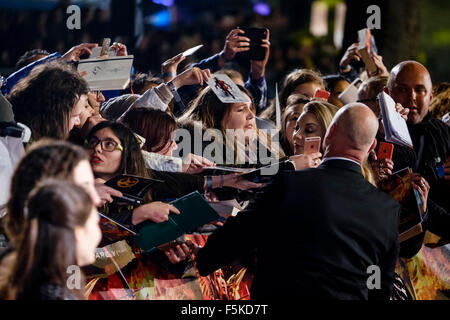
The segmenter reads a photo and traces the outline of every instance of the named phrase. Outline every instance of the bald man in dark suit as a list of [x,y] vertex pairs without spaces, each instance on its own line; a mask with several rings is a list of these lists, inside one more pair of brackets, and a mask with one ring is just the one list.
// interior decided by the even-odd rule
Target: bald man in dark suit
[[256,269],[251,291],[251,299],[272,298],[280,299],[296,297],[320,299],[367,299],[371,298],[390,299],[396,260],[398,256],[398,223],[400,207],[392,197],[376,189],[362,176],[361,165],[376,145],[375,137],[378,127],[377,119],[371,110],[363,104],[355,103],[341,108],[328,129],[324,139],[324,159],[319,167],[298,171],[281,172],[266,189],[262,197],[236,216],[228,219],[224,226],[213,233],[203,248],[198,251],[196,259],[198,269],[201,275],[206,275],[238,258],[244,258],[256,251]]

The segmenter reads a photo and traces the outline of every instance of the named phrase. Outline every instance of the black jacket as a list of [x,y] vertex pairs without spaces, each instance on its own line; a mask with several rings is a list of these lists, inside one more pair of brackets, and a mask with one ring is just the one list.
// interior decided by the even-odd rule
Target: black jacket
[[[235,217],[229,218],[223,227],[215,231],[209,238],[205,246],[199,251],[196,259],[198,269],[201,275],[206,275],[238,258],[250,255],[256,248],[257,258],[255,277],[252,284],[251,295],[252,299],[302,297],[321,299],[360,299],[377,298],[388,299],[391,295],[395,264],[398,256],[398,222],[400,206],[392,197],[378,190],[365,180],[358,165],[344,160],[328,160],[317,168],[298,171],[280,172],[272,185],[268,186],[261,198]],[[368,290],[366,283],[370,275],[366,269],[373,264],[379,266],[381,273],[381,290]],[[289,277],[282,276],[289,273]]]
[[[440,123],[438,123],[428,115],[424,120],[423,125],[409,126],[410,131],[414,146],[414,150],[397,144],[394,147],[392,159],[394,163],[393,172],[409,167],[415,172],[420,174],[429,182],[431,187],[427,205],[428,215],[422,225],[424,232],[401,243],[400,248],[400,257],[411,258],[421,249],[426,229],[442,237],[448,239],[450,230],[450,215],[448,211],[436,202],[436,194],[439,194],[439,189],[445,190],[447,187],[447,194],[450,194],[447,186],[441,184],[432,173],[432,167],[426,169],[423,164],[424,156],[430,157],[434,154],[439,154],[445,151],[445,145],[443,140],[439,142],[441,147],[436,148],[436,143],[424,143],[426,138],[420,138],[424,131],[429,132],[428,126],[434,127],[432,128],[433,135],[426,134],[427,139],[434,139],[433,136],[438,135],[439,141],[442,137],[438,133],[441,129],[445,135],[445,130]],[[378,142],[386,142],[383,136],[377,135]],[[422,161],[419,161],[416,153],[419,153]],[[378,152],[379,143],[374,151]]]
[[[421,174],[430,184],[430,192],[429,197],[448,212],[450,211],[450,184],[438,176],[437,167],[443,164],[450,155],[450,127],[438,119],[433,118],[429,112],[419,124],[413,125],[408,125],[408,127],[413,143],[417,159],[417,172]],[[446,225],[450,227],[450,220]]]

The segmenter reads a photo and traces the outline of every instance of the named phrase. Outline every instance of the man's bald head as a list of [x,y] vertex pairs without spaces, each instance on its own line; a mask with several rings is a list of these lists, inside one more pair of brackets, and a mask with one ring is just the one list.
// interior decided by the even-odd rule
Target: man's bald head
[[341,108],[336,114],[325,136],[324,149],[331,152],[328,156],[332,156],[335,152],[339,155],[349,155],[361,162],[367,157],[368,153],[374,146],[375,137],[378,130],[378,119],[370,108],[361,103],[350,103]]
[[392,69],[388,82],[388,87],[389,93],[395,102],[402,104],[403,107],[411,109],[408,118],[408,124],[416,124],[422,121],[422,120],[428,112],[433,95],[432,90],[432,84],[431,77],[427,69],[423,65],[416,61],[409,60],[401,62]]

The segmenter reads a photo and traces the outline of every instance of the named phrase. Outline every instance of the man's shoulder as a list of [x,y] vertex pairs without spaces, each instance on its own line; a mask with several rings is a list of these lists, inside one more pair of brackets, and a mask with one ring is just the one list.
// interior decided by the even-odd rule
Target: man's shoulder
[[[420,124],[421,125],[429,129],[433,130],[437,130],[437,131],[449,133],[450,131],[450,127],[441,120],[433,117],[430,115],[424,118]],[[413,128],[415,127],[414,125]]]

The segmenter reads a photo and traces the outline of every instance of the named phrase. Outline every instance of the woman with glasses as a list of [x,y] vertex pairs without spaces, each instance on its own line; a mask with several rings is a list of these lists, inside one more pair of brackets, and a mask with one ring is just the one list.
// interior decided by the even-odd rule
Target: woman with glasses
[[[146,178],[151,178],[150,172],[147,169],[143,160],[139,144],[132,132],[126,127],[118,123],[105,121],[96,125],[89,134],[87,140],[87,147],[95,177],[97,182],[105,182],[117,175],[122,174],[130,174]],[[153,202],[149,192],[144,199],[146,204],[131,210],[127,210],[127,214],[123,214],[123,207],[119,207],[116,202],[104,205],[104,211],[114,219],[127,226],[132,227],[146,220],[151,220],[158,223],[168,220],[168,216],[170,212],[179,213],[177,209],[169,204],[166,204],[159,201]]]
[[177,209],[170,205],[162,202],[164,200],[177,198],[194,191],[202,193],[208,192],[214,189],[227,186],[242,189],[258,187],[263,185],[250,182],[236,175],[216,176],[209,176],[205,177],[183,173],[163,172],[151,170],[146,168],[138,140],[132,131],[124,125],[116,122],[105,121],[98,124],[91,130],[86,141],[91,163],[97,182],[105,182],[120,174],[128,174],[148,178],[152,178],[164,181],[164,183],[156,183],[147,194],[144,199],[145,204],[135,208],[120,205],[118,201],[106,204],[103,209],[105,213],[115,220],[133,229],[138,224],[146,220],[151,220],[155,222],[161,222],[167,220],[170,212],[179,213]]

